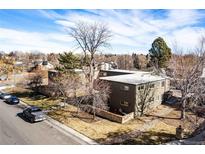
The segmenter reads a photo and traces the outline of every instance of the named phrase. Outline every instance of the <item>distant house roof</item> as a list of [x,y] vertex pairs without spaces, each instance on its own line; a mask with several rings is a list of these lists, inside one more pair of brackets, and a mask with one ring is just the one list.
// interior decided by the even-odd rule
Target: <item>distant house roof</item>
[[15,65],[22,65],[24,63],[21,61],[17,61],[16,60]]
[[74,72],[78,73],[82,73],[84,71],[81,69],[74,69]]
[[60,71],[52,69],[50,70],[49,71],[49,72],[58,73]]
[[42,65],[43,67],[49,69],[53,69],[55,67],[47,61],[34,61],[34,66]]
[[117,64],[114,62],[102,62],[99,64],[97,65],[100,66],[100,70],[111,70],[117,68]]
[[109,71],[116,72],[127,73],[131,73],[129,74],[120,75],[104,77],[100,77],[100,79],[108,81],[112,81],[117,82],[130,84],[137,85],[145,83],[157,81],[166,79],[166,77],[162,77],[157,75],[152,75],[151,72],[138,71],[134,71],[124,70],[114,69],[116,70],[107,70]]
[[[82,73],[84,71],[81,69],[73,69],[74,72],[78,73]],[[49,70],[49,72],[58,73],[59,71],[54,69],[50,69],[52,70]]]

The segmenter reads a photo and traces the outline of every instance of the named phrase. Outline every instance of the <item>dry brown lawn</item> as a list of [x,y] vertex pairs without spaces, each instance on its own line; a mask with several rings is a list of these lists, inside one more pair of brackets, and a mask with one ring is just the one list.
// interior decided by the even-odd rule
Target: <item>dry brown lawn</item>
[[[144,131],[139,137],[139,135],[123,142],[122,144],[161,144],[175,139],[175,134],[176,128],[181,124],[183,124],[179,118],[180,116],[180,111],[173,108],[165,105],[161,105],[156,108],[145,116],[134,119],[124,124],[121,124],[114,122],[98,117],[97,116],[94,120],[92,115],[88,113],[82,111],[77,114],[77,108],[71,105],[67,105],[65,108],[57,109],[50,112],[47,114],[54,119],[61,122],[66,125],[96,141],[103,143],[104,140],[108,138],[112,138],[124,135],[131,132],[141,130],[145,125],[154,120],[157,120],[156,124],[152,127]],[[14,89],[7,89],[7,91],[19,97],[26,103],[30,105],[35,105],[40,107],[44,109],[51,109],[51,106],[58,104],[60,100],[39,96],[31,90],[19,88]],[[195,116],[188,112],[187,114],[190,120],[186,120],[182,126],[186,127],[186,131],[189,133],[194,130],[192,126]],[[166,114],[166,112],[172,108],[173,109],[171,112]],[[199,122],[203,122],[203,119],[200,119]],[[165,112],[165,114],[161,113]]]
[[121,124],[97,117],[98,118],[93,119],[93,116],[89,114],[82,111],[81,113],[77,115],[77,111],[76,107],[69,105],[65,108],[65,109],[49,113],[50,116],[55,119],[78,131],[79,132],[97,141],[105,139],[112,136],[112,137],[120,135],[140,128],[140,127],[145,123],[140,120],[135,119],[128,122],[124,124]]

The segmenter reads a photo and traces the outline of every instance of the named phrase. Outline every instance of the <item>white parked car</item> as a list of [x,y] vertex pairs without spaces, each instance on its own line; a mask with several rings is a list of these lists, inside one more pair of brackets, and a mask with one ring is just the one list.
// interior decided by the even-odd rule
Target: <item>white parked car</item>
[[0,94],[0,99],[4,99],[5,100],[11,97],[11,95],[3,93]]

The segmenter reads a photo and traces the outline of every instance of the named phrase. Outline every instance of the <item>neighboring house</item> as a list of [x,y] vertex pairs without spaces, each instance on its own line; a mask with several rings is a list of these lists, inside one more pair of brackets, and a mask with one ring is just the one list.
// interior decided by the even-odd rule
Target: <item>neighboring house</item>
[[47,70],[55,69],[54,68],[54,66],[47,61],[34,61],[31,67],[31,71],[34,69]]
[[16,61],[15,64],[15,66],[23,66],[23,62],[21,61]]
[[[52,82],[54,78],[60,76],[61,73],[57,70],[51,69],[53,70],[48,70],[48,85],[50,81],[51,82]],[[82,82],[85,80],[85,75],[82,69],[73,69],[74,72],[79,75],[80,78]]]
[[[48,87],[53,84],[54,81],[55,83],[55,78],[59,78],[61,77],[63,73],[57,70],[53,70],[55,69],[51,70],[48,70]],[[85,82],[85,77],[84,73],[82,69],[73,69],[74,72],[79,75],[79,79],[81,82],[81,83]],[[49,90],[45,88],[41,90],[41,93],[45,94],[43,95],[52,96],[54,94],[52,90],[50,88]],[[79,91],[83,91],[84,94],[85,90],[83,90],[83,83],[82,86]],[[73,94],[71,93],[70,93],[71,95]]]
[[116,69],[117,68],[117,64],[113,62],[108,62],[110,63],[104,62],[103,62],[98,65],[100,70],[107,70]]
[[43,69],[47,70],[54,69],[54,66],[47,61],[43,61],[39,64],[42,68]]
[[149,107],[153,108],[161,104],[162,102],[163,94],[170,89],[170,82],[168,78],[155,75],[151,75],[153,74],[151,72],[135,71],[121,70],[116,69],[112,70],[102,70],[100,73],[100,79],[109,82],[111,91],[109,102],[110,110],[116,112],[130,113],[134,111],[135,115],[139,115],[139,112],[137,106],[139,103],[139,91],[142,89],[149,83],[150,88],[152,88],[153,95],[153,99],[150,101],[150,105]]

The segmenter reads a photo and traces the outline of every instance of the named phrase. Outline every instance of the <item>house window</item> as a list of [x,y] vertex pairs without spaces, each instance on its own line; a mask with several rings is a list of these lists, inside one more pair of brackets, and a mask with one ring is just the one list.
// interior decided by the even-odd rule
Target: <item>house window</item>
[[154,86],[156,85],[152,84],[151,83],[150,88],[154,88]]
[[142,86],[139,86],[138,89],[139,90],[145,89],[144,88],[143,84]]
[[164,87],[165,85],[165,81],[162,81],[161,83],[161,87]]
[[121,106],[125,106],[128,107],[129,105],[130,104],[126,101],[122,101],[120,104]]

